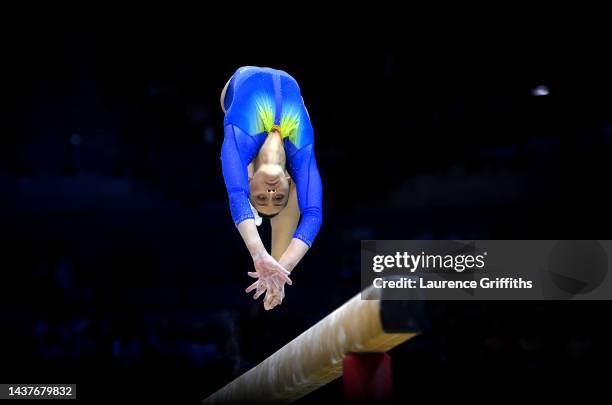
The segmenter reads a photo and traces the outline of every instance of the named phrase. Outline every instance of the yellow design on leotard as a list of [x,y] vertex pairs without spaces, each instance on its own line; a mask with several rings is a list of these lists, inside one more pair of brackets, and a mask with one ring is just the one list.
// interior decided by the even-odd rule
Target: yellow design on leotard
[[257,126],[256,131],[258,133],[264,132],[269,132],[274,124],[275,109],[272,100],[268,97],[262,96],[255,97],[256,112],[257,116],[256,125]]
[[300,123],[300,110],[289,105],[283,105],[282,113],[280,122],[280,126],[274,125],[275,111],[274,104],[270,98],[265,96],[257,96],[255,100],[257,115],[256,126],[257,124],[256,133],[269,132],[280,127],[280,131],[282,138],[288,138],[294,145],[298,145],[298,139]]

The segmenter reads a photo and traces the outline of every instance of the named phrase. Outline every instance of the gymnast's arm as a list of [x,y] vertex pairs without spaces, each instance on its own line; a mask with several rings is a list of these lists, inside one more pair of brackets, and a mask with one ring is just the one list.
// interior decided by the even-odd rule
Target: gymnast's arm
[[320,228],[322,221],[322,184],[314,154],[314,145],[310,144],[296,152],[288,160],[288,170],[296,185],[297,198],[300,214],[299,223],[287,248],[280,258],[279,263],[291,272],[310,248]]
[[248,165],[257,152],[257,145],[250,137],[232,125],[226,125],[221,153],[222,169],[225,184],[227,190],[232,218],[244,242],[252,257],[262,253],[265,249],[257,230],[248,197]]

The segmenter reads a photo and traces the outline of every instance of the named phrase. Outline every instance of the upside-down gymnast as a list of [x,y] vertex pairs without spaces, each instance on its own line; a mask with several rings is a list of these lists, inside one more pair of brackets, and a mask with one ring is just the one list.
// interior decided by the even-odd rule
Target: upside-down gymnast
[[[284,71],[267,68],[247,66],[240,68],[230,77],[221,94],[221,105],[224,112],[224,139],[221,152],[222,167],[232,218],[253,260],[255,271],[247,274],[257,280],[246,289],[247,294],[255,289],[254,300],[265,293],[264,308],[268,310],[280,305],[284,297],[285,283],[291,285],[290,273],[310,248],[319,230],[322,220],[322,185],[314,154],[314,137],[312,125],[296,80]],[[271,255],[266,251],[257,229],[262,217],[270,219],[272,230]]]

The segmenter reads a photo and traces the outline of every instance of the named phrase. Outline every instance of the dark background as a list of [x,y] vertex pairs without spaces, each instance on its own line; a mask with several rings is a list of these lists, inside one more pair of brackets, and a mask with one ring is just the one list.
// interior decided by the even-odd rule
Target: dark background
[[[3,52],[4,131],[0,137],[0,228],[3,232],[0,292],[0,357],[3,382],[77,382],[80,399],[112,398],[120,392],[135,398],[173,398],[177,402],[195,402],[261,361],[359,291],[359,248],[361,239],[610,239],[609,161],[612,156],[612,82],[601,35],[595,32],[580,36],[551,33],[519,40],[515,30],[494,38],[485,30],[471,35],[439,34],[436,29],[377,31],[375,36],[341,31],[333,37],[256,36],[261,29],[233,38],[226,29],[203,29],[212,17],[175,26],[158,22],[139,26],[108,21],[32,24],[9,32]],[[311,250],[296,270],[282,306],[268,313],[244,293],[252,263],[230,218],[219,159],[223,133],[219,94],[228,77],[241,65],[269,66],[285,70],[298,79],[315,129],[316,153],[324,186],[324,224]],[[410,399],[413,384],[461,375],[476,382],[490,374],[586,376],[608,363],[607,302],[449,302],[432,304],[427,313],[433,329],[392,352],[397,397]],[[310,398],[338,398],[341,387],[337,381]],[[533,89],[546,85],[550,94],[535,97]],[[261,230],[269,237],[268,223]]]

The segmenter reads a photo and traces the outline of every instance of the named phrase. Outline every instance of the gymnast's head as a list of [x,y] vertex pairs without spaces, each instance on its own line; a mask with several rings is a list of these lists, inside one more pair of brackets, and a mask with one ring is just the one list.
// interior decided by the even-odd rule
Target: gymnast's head
[[260,216],[270,218],[279,213],[288,203],[291,181],[290,177],[285,169],[284,149],[281,157],[277,157],[263,156],[261,152],[253,162],[253,172],[249,177],[250,201],[254,208],[259,212]]

